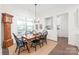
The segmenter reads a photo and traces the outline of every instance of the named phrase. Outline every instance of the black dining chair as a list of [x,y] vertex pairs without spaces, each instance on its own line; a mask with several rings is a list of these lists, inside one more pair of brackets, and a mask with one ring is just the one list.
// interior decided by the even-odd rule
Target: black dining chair
[[[32,45],[31,46],[35,48],[35,52],[37,49],[37,45],[39,45],[41,49],[41,47],[40,36],[39,37],[35,37],[35,40],[32,41]],[[37,35],[37,34],[36,33],[36,35]]]
[[42,39],[42,47],[44,45],[44,41],[47,45],[47,38],[48,32],[46,31],[44,31],[41,36],[40,39],[41,41]]
[[36,48],[35,49],[36,52],[37,50],[37,45],[39,45],[41,49],[41,45],[39,40],[33,40],[32,43],[32,47]]
[[23,46],[25,48],[26,46],[29,53],[28,45],[27,47],[27,42],[24,42],[22,37],[21,40],[18,38],[17,37],[13,32],[13,35],[15,39],[17,45],[16,48],[15,53],[17,50],[18,49],[19,49],[18,54],[20,54],[20,50]]

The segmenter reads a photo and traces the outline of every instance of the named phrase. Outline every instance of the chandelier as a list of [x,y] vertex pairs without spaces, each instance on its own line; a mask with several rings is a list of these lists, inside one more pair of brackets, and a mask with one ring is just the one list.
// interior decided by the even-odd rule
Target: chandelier
[[33,4],[35,5],[35,16],[34,23],[39,23],[39,18],[37,16],[37,4]]

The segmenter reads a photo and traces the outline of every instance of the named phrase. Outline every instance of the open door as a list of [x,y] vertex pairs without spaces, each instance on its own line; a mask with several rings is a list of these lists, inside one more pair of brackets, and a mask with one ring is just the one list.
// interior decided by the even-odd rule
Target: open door
[[57,17],[57,31],[58,43],[63,43],[61,44],[65,43],[68,44],[68,13],[63,14],[59,15]]

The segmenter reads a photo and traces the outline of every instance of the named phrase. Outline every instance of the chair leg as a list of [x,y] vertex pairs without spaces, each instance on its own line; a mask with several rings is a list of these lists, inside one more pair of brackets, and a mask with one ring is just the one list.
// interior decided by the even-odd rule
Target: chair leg
[[44,46],[44,40],[42,40],[42,46]]
[[18,56],[20,53],[20,48],[19,46]]
[[25,48],[26,48],[25,44],[24,47]]
[[45,40],[46,42],[47,45],[47,40]]
[[15,52],[17,51],[18,47],[16,47]]
[[39,43],[40,47],[41,49],[41,43]]
[[32,48],[32,43],[31,46]]
[[26,45],[27,49],[29,53],[30,53],[29,49],[27,45],[26,43]]
[[42,44],[43,47],[43,40],[41,44]]
[[36,46],[35,44],[35,51],[37,51]]

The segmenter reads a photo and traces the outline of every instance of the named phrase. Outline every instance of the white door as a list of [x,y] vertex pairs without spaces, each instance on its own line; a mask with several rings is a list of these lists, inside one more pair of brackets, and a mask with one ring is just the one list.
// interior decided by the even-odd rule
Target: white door
[[58,37],[68,37],[68,14],[66,13],[64,14],[62,14],[58,16],[57,21],[57,33]]

